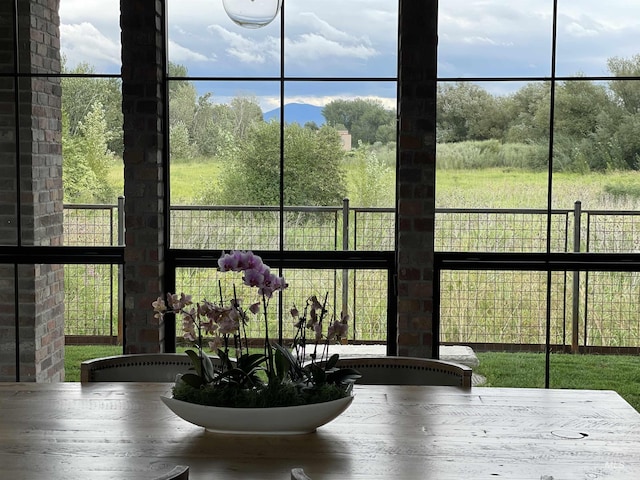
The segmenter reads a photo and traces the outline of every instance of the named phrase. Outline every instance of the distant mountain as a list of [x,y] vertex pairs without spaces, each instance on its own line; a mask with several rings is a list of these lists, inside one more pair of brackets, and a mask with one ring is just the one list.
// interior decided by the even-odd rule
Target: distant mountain
[[[297,123],[303,126],[308,122],[314,122],[319,126],[324,124],[325,120],[321,113],[323,108],[321,107],[307,104],[295,103],[291,103],[284,106],[285,120],[286,123]],[[280,108],[276,108],[263,114],[265,121],[272,119],[280,120]]]

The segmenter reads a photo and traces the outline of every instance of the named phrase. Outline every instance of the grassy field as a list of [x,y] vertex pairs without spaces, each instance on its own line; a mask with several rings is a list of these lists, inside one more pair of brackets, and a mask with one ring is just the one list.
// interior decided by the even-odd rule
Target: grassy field
[[[550,366],[550,388],[565,388],[607,390],[615,390],[637,410],[640,411],[640,357],[634,356],[552,354]],[[544,388],[545,355],[533,353],[514,353],[496,352],[494,353],[476,353],[481,364],[473,370],[485,377],[487,382],[482,386],[497,387],[523,387]],[[118,346],[66,346],[65,351],[65,363],[66,381],[77,382],[80,378],[80,363],[85,359],[122,354],[122,348]]]
[[[438,170],[436,176],[436,208],[523,208],[544,209],[547,205],[547,190],[548,176],[546,172],[537,172],[492,168],[475,170]],[[638,211],[640,204],[640,196],[632,186],[640,183],[640,172],[634,171],[583,174],[561,173],[554,173],[552,188],[553,195],[552,209],[573,209],[575,201],[581,201],[583,209],[624,210]]]
[[[640,356],[606,355],[584,355],[552,354],[550,358],[550,388],[557,388],[607,390],[615,390],[637,410],[640,411]],[[543,388],[545,376],[545,355],[537,353],[477,352],[480,364],[474,371],[487,378],[485,386],[502,387],[522,387]]]
[[[544,334],[546,295],[546,274],[526,272],[444,272],[442,277],[441,332],[443,341],[456,342],[539,343]],[[480,169],[437,169],[436,205],[442,208],[546,208],[548,173],[505,167]],[[546,215],[514,215],[460,214],[446,213],[436,216],[436,250],[443,251],[543,251],[546,237]],[[634,346],[640,341],[640,325],[637,321],[637,298],[640,275],[636,273],[591,272],[588,279],[589,317],[587,334],[591,345]],[[584,209],[640,211],[640,189],[631,187],[640,184],[640,172],[590,173],[592,174],[555,173],[553,179],[553,208],[570,210],[579,199]],[[277,241],[277,229],[268,222],[243,220],[241,229],[220,213],[220,219],[201,216],[181,223],[178,230],[185,243],[184,248],[226,248],[231,243],[266,249]],[[640,226],[640,217],[592,217],[599,221],[600,229],[591,228],[590,251],[637,251],[637,231]],[[171,170],[172,200],[175,204],[195,204],[194,199],[202,185],[213,182],[219,171],[219,163],[211,162],[174,163]],[[384,335],[385,304],[373,302],[380,296],[378,285],[372,284],[357,296],[363,302],[370,296],[374,307],[364,310],[358,304],[359,339],[375,340]],[[287,242],[304,242],[295,249],[332,249],[324,243],[326,234],[332,242],[333,227],[315,221],[287,226]],[[572,313],[563,309],[571,303],[572,291],[564,286],[572,279],[558,272],[552,278],[552,317],[555,343],[562,342],[563,322]],[[393,222],[386,218],[378,224],[375,216],[370,227],[361,217],[358,223],[358,244],[374,251],[393,248]],[[572,217],[556,215],[552,229],[552,250],[563,251],[567,237],[572,245],[572,225],[565,226],[565,217],[572,223]],[[186,273],[189,282],[180,282],[180,287],[196,294],[201,285],[217,284],[206,279],[201,282],[193,270]],[[304,286],[305,291],[331,288],[331,282],[324,280]],[[587,294],[586,275],[581,276],[579,298],[584,299]],[[80,309],[77,318],[97,320],[98,316]],[[351,164],[347,164],[352,177],[360,171]],[[67,289],[73,292],[84,292],[85,285]],[[393,182],[385,181],[382,190],[390,189]],[[360,192],[353,191],[348,194],[361,199]],[[583,237],[586,238],[586,221],[582,222]],[[580,315],[586,311],[582,300]],[[191,245],[192,237],[200,243]],[[67,324],[74,325],[75,318]]]

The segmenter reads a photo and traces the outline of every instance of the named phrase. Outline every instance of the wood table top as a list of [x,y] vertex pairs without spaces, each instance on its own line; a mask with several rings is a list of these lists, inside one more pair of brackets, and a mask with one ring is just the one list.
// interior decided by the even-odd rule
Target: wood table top
[[177,417],[160,400],[160,395],[170,395],[171,384],[143,383],[52,383],[0,383],[0,479],[149,479],[177,464],[190,465],[190,479],[288,479],[291,468],[302,467],[313,480],[330,479],[555,479],[640,479],[640,414],[616,393],[609,391],[409,386],[355,386],[355,399],[347,411],[312,434],[288,436],[252,436],[212,434]]

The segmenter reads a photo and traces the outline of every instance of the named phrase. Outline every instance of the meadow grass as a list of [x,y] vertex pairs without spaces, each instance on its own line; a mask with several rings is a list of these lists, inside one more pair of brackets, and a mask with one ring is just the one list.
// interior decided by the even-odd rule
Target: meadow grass
[[[538,342],[544,334],[546,275],[528,272],[444,272],[441,305],[441,331],[444,341],[474,341],[503,343]],[[477,169],[437,169],[436,204],[438,208],[546,208],[548,177],[547,171],[528,171],[505,165],[500,167]],[[436,250],[444,251],[544,251],[546,240],[546,216],[521,215],[473,217],[453,214],[437,214],[436,219]],[[623,274],[592,272],[589,276],[589,321],[588,340],[591,345],[632,346],[640,343],[640,328],[637,321],[637,294],[640,277],[637,273]],[[572,209],[576,201],[581,201],[583,209],[639,211],[640,199],[632,186],[640,183],[640,172],[610,172],[585,174],[555,173],[553,177],[553,208]],[[254,249],[272,248],[279,240],[270,224],[277,222],[277,216],[256,222],[236,215],[214,224],[208,217],[196,218],[177,229],[188,247],[226,249],[239,245]],[[171,172],[173,204],[192,204],[199,185],[212,181],[219,171],[219,165],[212,161],[175,163]],[[377,340],[386,338],[386,302],[375,301],[384,295],[385,282],[357,291],[358,300],[372,308],[352,312],[358,319],[357,339]],[[623,219],[611,216],[611,225],[600,233],[592,230],[591,251],[633,251],[638,247],[633,223],[623,228]],[[334,226],[315,221],[303,221],[290,224],[286,231],[288,245],[301,249],[332,249],[319,234],[333,232]],[[564,289],[572,274],[557,273],[553,278],[552,330],[557,343],[563,342],[563,322],[570,313],[562,309],[571,302],[573,292]],[[368,222],[359,220],[358,248],[393,249],[393,222],[371,222],[371,227],[359,229]],[[571,225],[566,229],[560,216],[552,229],[554,251],[563,251],[565,238],[571,238]],[[315,293],[333,288],[325,277],[315,281],[303,276],[295,282],[304,282],[304,292]],[[199,284],[211,284],[210,277],[189,274],[179,278],[179,288],[190,291]],[[580,299],[586,296],[586,277],[583,273],[580,285]],[[357,165],[351,175],[362,173],[362,165]],[[393,185],[392,176],[379,184]],[[349,192],[361,197],[361,192]],[[78,317],[88,317],[84,311]]]
[[[547,172],[537,172],[513,169],[489,168],[473,170],[438,170],[436,174],[436,208],[510,208],[545,209],[547,205],[547,191],[549,179]],[[640,184],[640,172],[636,171],[582,174],[568,173],[554,173],[552,180],[552,209],[573,209],[576,201],[580,201],[584,210],[638,210],[640,206],[640,197],[634,194],[634,189],[622,189],[619,185]]]

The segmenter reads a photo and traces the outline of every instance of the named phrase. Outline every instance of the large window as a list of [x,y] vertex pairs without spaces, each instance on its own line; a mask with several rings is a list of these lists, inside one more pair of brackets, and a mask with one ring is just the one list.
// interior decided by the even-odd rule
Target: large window
[[[449,267],[440,272],[440,330],[442,342],[475,344],[479,347],[537,349],[544,345],[557,351],[637,347],[640,341],[640,329],[637,318],[639,272],[628,272],[617,253],[632,259],[637,252],[640,198],[636,187],[640,182],[637,133],[640,56],[632,39],[640,37],[640,29],[634,20],[636,7],[626,2],[600,4],[566,0],[516,3],[508,1],[474,2],[450,0],[439,3],[439,51],[436,249]],[[564,268],[578,258],[587,262],[578,269]],[[602,254],[606,257],[578,256],[572,254]],[[467,255],[466,267],[459,261]]]
[[[305,296],[328,294],[338,316],[345,309],[354,321],[349,335],[352,340],[386,342],[387,300],[389,270],[371,270],[367,263],[352,262],[353,268],[325,269],[341,259],[348,259],[356,250],[389,259],[394,249],[398,15],[396,2],[376,2],[363,11],[359,2],[314,2],[288,0],[281,15],[265,28],[246,29],[230,21],[220,2],[211,2],[194,17],[202,2],[168,1],[168,57],[170,197],[170,243],[180,267],[180,250],[189,250],[190,263],[195,257],[210,258],[211,250],[252,249],[272,258],[270,265],[283,266],[277,258],[297,258],[299,266],[317,261],[322,271],[291,268],[284,272],[293,288],[282,309],[304,304]],[[176,289],[210,296],[218,287],[212,271],[177,268]],[[281,328],[284,336],[290,335],[288,322]],[[203,267],[216,268],[209,260],[203,260]]]

